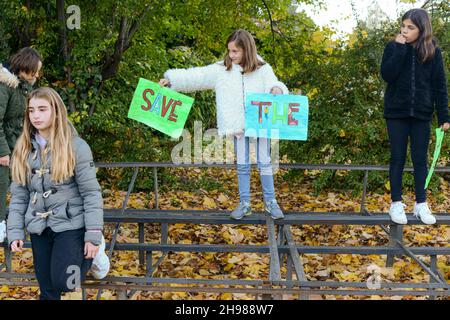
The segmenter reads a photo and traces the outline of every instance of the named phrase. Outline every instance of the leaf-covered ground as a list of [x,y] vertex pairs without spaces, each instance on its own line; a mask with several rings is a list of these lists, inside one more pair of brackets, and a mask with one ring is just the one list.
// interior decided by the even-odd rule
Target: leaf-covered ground
[[[181,184],[174,183],[174,188],[167,186],[159,193],[159,209],[230,210],[238,204],[238,192],[235,172],[231,170],[209,169],[171,169],[171,173],[180,178]],[[204,279],[268,279],[269,267],[269,254],[239,253],[169,253],[154,272],[153,276]],[[366,269],[375,265],[380,267],[382,282],[429,282],[429,276],[409,257],[396,258],[393,268],[385,268],[386,256],[372,255],[328,254],[324,255],[306,254],[301,256],[308,280],[358,282],[365,282],[371,274]],[[304,179],[299,184],[284,180],[282,171],[276,176],[277,198],[285,211],[332,212],[359,212],[361,195],[355,195],[350,192],[323,192],[318,195],[312,193],[311,183]],[[173,224],[169,226],[169,243],[196,244],[268,244],[266,226],[238,225],[207,225]],[[379,226],[292,226],[292,231],[295,242],[302,245],[357,246],[379,246],[388,244],[388,238]],[[407,246],[449,246],[450,226],[404,226],[404,241]],[[170,293],[136,292],[131,299],[255,299],[254,295],[223,293],[188,293],[178,292]],[[120,251],[113,254],[110,276],[141,276],[145,274],[145,266],[140,266],[137,252]],[[431,209],[436,212],[446,212],[450,206],[450,183],[443,181],[440,192],[429,197]],[[0,286],[0,299],[37,299],[38,289]],[[374,194],[368,193],[366,208],[373,212],[388,212],[390,200],[389,194]],[[129,208],[154,208],[153,193],[132,193],[129,202]],[[129,243],[138,242],[138,228],[136,224],[122,224],[118,238],[118,243]],[[29,272],[33,268],[31,251],[26,249],[23,254],[14,256],[13,266],[17,272]],[[348,296],[314,295],[311,299],[426,299],[426,297],[404,296],[383,297],[377,296]],[[252,174],[252,206],[254,211],[262,211],[262,197],[258,174],[255,170]],[[105,207],[120,208],[125,197],[125,191],[104,190]],[[146,242],[158,243],[160,239],[160,224],[146,224]],[[450,281],[450,256],[438,256],[438,267],[446,279]],[[410,213],[414,202],[413,193],[408,191],[404,198]],[[101,299],[116,299],[116,292],[105,290]],[[111,239],[114,225],[108,224],[105,229],[107,241]],[[81,297],[81,293],[67,293],[63,299],[77,299]],[[88,290],[88,298],[95,299],[96,290]],[[162,254],[153,252],[153,261],[157,260]],[[296,299],[297,295],[285,295],[283,299]],[[281,269],[283,279],[286,274],[286,266]],[[196,188],[182,187],[197,184],[202,181]],[[421,257],[424,261],[429,262],[429,257]],[[3,262],[3,252],[0,252],[0,258]]]

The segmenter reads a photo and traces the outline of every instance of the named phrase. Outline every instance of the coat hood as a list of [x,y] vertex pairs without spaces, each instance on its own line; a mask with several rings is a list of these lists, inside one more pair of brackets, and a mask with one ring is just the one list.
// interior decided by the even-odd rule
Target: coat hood
[[0,83],[2,83],[9,87],[14,88],[14,89],[18,87],[20,82],[18,78],[13,74],[5,67],[2,65],[0,65]]

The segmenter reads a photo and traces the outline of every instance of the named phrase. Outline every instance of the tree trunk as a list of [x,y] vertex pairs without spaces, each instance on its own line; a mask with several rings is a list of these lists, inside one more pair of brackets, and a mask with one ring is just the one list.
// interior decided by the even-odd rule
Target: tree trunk
[[[68,63],[70,58],[70,50],[68,45],[67,36],[66,22],[65,11],[65,0],[57,0],[57,19],[59,23],[59,32],[61,47],[62,54],[64,62],[64,69],[66,72],[67,85],[68,84],[72,83],[71,67]],[[69,107],[69,112],[75,112],[76,110],[75,103],[68,93],[67,95]]]

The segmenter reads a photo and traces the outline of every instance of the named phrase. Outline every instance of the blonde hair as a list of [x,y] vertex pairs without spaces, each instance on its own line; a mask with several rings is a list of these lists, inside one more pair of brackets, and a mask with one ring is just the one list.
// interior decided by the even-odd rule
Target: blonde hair
[[31,138],[38,132],[31,123],[29,116],[29,101],[34,98],[39,98],[47,100],[51,107],[51,123],[49,140],[42,156],[45,162],[46,154],[50,151],[52,155],[52,161],[50,171],[52,180],[59,183],[74,175],[75,163],[75,155],[72,144],[72,138],[77,134],[67,117],[66,106],[57,92],[50,88],[44,87],[35,90],[30,93],[27,99],[27,107],[26,114],[24,118],[24,129],[16,144],[12,157],[12,180],[18,184],[25,185],[30,181],[30,167],[28,161],[32,149]]
[[242,29],[238,29],[231,34],[228,38],[226,42],[227,52],[224,58],[224,62],[227,71],[230,71],[232,67],[232,61],[229,55],[228,48],[228,44],[234,41],[236,46],[243,49],[243,55],[241,63],[244,73],[253,72],[265,63],[259,60],[257,56],[257,51],[255,41],[252,35],[247,31]]

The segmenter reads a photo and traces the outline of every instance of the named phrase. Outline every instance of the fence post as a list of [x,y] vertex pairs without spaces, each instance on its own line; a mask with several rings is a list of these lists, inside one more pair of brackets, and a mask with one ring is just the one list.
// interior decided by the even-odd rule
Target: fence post
[[363,192],[361,201],[360,212],[363,214],[365,214],[367,210],[366,209],[365,204],[367,191],[368,177],[368,172],[366,169],[364,172],[363,188]]
[[155,200],[154,207],[157,209],[159,209],[159,205],[158,200],[159,196],[158,191],[158,180],[157,169],[155,166],[153,169],[153,173],[154,191]]
[[[436,274],[438,274],[437,260],[437,256],[435,255],[431,255],[430,258],[430,267],[432,271]],[[437,283],[437,282],[434,278],[430,276],[430,278],[429,282],[432,283]],[[431,294],[428,299],[429,300],[435,300],[435,296],[431,296]]]
[[6,245],[4,251],[5,257],[5,261],[6,271],[8,272],[12,272],[12,255],[11,251],[9,247],[9,245]]
[[[145,232],[144,223],[138,223],[139,233],[139,243],[141,244],[145,243]],[[143,250],[139,250],[139,263],[141,266],[145,264],[145,251]]]
[[[389,230],[389,246],[392,247],[399,247],[397,240],[403,243],[403,225],[393,224],[391,224]],[[394,262],[394,258],[397,256],[399,257],[402,255],[396,255],[388,252],[387,256],[386,267],[392,267]]]

